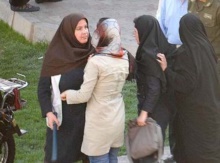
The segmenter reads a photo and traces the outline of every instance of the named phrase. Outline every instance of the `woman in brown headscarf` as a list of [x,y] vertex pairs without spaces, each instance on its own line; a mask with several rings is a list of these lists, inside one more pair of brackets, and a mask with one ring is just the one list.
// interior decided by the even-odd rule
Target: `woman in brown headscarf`
[[83,141],[81,151],[89,156],[90,163],[117,163],[117,156],[119,149],[123,144],[124,140],[125,111],[125,107],[122,93],[122,89],[128,76],[129,71],[128,56],[126,51],[122,50],[121,44],[120,27],[116,19],[109,18],[103,18],[98,22],[97,27],[93,35],[92,40],[93,45],[96,47],[96,52],[94,56],[90,58],[85,68],[84,81],[79,90],[70,89],[61,94],[61,99],[69,104],[77,104],[83,102],[87,102],[86,115],[86,120]]
[[[63,19],[54,37],[51,42],[45,55],[38,87],[38,97],[40,104],[43,117],[46,117],[48,129],[47,127],[45,154],[45,162],[49,163],[51,159],[52,147],[52,133],[53,123],[57,124],[59,129],[57,133],[58,154],[57,163],[70,163],[84,159],[84,155],[80,152],[83,136],[85,117],[85,113],[86,103],[70,105],[64,102],[61,102],[60,93],[68,89],[79,89],[83,81],[83,72],[89,55],[93,53],[94,49],[90,42],[91,39],[88,28],[88,21],[82,14],[70,14]],[[57,118],[53,113],[53,112],[57,112]]]

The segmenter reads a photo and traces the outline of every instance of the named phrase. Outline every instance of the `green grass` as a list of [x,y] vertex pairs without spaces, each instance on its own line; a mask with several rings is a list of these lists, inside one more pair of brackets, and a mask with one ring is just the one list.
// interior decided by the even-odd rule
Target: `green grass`
[[[37,59],[45,54],[45,52],[48,45],[45,43],[38,43],[34,44],[29,42],[22,36],[15,32],[7,25],[0,20],[0,63],[0,78],[6,78],[16,77],[16,73],[20,73],[25,75],[26,79],[29,83],[28,87],[27,87],[21,91],[21,96],[27,100],[27,104],[22,110],[15,112],[15,118],[19,126],[24,129],[28,131],[28,133],[20,137],[15,134],[16,148],[16,154],[15,163],[43,163],[44,151],[45,133],[46,129],[45,120],[41,116],[40,108],[38,103],[37,96],[37,85],[42,62],[42,60]],[[137,103],[136,98],[136,90],[135,83],[127,82],[124,88],[123,93],[125,99],[126,109],[126,120],[130,119],[135,118],[137,113],[136,106]],[[125,147],[120,149],[120,155],[126,154]]]
[[20,111],[15,112],[15,118],[20,128],[26,129],[28,132],[26,135],[19,137],[15,134],[16,148],[16,156],[15,163],[37,163],[43,162],[43,152],[45,137],[45,123],[43,117],[42,119],[36,93],[39,74],[41,68],[42,60],[38,60],[44,53],[46,49],[47,45],[45,43],[41,43],[33,44],[29,42],[22,36],[16,33],[9,27],[4,22],[0,22],[0,63],[0,77],[5,78],[16,77],[16,73],[20,73],[25,75],[26,79],[29,83],[29,86],[21,91],[22,97],[28,101],[27,105]]

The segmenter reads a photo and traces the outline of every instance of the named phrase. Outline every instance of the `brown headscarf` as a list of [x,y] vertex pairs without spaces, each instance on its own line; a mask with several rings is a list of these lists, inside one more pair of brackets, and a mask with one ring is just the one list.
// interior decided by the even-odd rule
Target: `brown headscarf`
[[94,52],[94,48],[91,44],[91,36],[89,36],[89,41],[85,44],[81,44],[76,38],[74,32],[75,34],[75,29],[77,25],[80,20],[84,19],[88,22],[84,15],[76,13],[67,16],[63,19],[50,44],[46,53],[45,56],[41,72],[41,76],[52,76],[64,73],[69,71],[77,67],[85,66],[86,62],[87,62],[88,56]]

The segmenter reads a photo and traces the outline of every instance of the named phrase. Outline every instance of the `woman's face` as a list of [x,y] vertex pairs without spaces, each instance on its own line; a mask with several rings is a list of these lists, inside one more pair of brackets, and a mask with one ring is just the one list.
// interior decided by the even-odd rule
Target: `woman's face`
[[141,43],[140,42],[138,32],[136,28],[134,26],[134,36],[136,40],[137,44]]
[[75,29],[75,36],[78,41],[82,44],[83,44],[87,43],[89,36],[88,24],[87,23],[85,19],[83,19],[79,21]]

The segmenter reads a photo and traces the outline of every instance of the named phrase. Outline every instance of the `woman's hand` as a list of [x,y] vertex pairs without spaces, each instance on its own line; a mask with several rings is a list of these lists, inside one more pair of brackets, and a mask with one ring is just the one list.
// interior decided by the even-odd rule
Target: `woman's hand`
[[60,96],[62,101],[66,101],[66,96],[67,96],[65,91],[63,92],[62,92]]
[[157,56],[157,60],[160,64],[161,67],[164,72],[167,67],[167,63],[165,55],[161,53],[158,53]]
[[142,110],[138,118],[137,117],[137,122],[138,126],[142,126],[146,125],[146,120],[148,117],[148,112]]
[[48,127],[52,129],[53,131],[53,124],[56,123],[57,125],[57,130],[59,126],[60,125],[58,120],[57,117],[52,113],[54,112],[48,112],[46,115],[48,119]]

